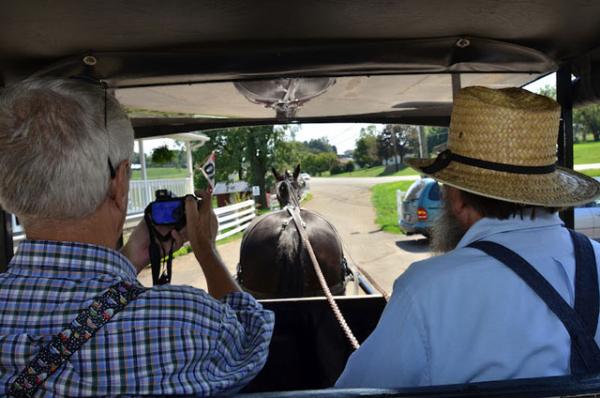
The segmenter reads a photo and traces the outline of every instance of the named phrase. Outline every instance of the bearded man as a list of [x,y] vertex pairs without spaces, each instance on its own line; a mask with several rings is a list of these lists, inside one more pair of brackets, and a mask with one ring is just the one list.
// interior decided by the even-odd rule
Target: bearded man
[[434,159],[413,159],[411,166],[443,183],[444,210],[433,232],[433,249],[443,254],[414,264],[396,280],[392,296],[374,332],[350,358],[335,387],[369,387],[392,388],[476,382],[505,379],[581,374],[600,371],[600,357],[598,325],[598,265],[600,261],[600,245],[565,228],[557,213],[558,209],[590,202],[600,194],[600,185],[589,177],[555,165],[560,109],[556,101],[516,88],[496,90],[481,87],[469,87],[461,90],[456,98],[452,114],[447,150]]

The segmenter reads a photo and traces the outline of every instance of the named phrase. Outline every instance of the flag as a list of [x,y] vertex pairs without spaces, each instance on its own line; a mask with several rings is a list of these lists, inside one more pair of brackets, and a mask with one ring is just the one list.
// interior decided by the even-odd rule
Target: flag
[[207,180],[211,188],[214,189],[215,184],[215,180],[216,168],[215,170],[216,156],[214,150],[208,157],[204,163],[200,168],[200,170]]

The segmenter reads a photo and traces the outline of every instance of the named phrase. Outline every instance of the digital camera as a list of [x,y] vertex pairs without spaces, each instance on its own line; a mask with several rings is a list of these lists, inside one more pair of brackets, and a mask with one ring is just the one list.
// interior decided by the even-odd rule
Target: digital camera
[[186,225],[185,204],[186,197],[177,197],[169,190],[162,189],[156,191],[155,194],[156,200],[150,203],[149,210],[151,220],[154,225],[162,225],[173,226],[177,229],[181,229]]

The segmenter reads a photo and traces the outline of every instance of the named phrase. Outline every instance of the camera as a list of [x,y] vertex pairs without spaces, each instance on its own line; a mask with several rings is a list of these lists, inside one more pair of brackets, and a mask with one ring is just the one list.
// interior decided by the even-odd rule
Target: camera
[[171,191],[164,189],[160,189],[155,192],[155,201],[151,202],[148,207],[151,221],[155,225],[160,225],[173,226],[178,230],[184,227],[186,223],[185,206],[186,197],[176,197]]

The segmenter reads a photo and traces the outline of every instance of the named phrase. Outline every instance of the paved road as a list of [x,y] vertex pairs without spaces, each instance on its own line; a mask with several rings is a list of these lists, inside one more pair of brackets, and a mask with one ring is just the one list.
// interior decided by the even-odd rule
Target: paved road
[[[328,219],[337,229],[344,243],[346,255],[351,263],[357,264],[373,278],[387,293],[391,293],[394,280],[413,262],[429,256],[427,241],[419,235],[410,237],[382,232],[374,222],[375,213],[370,201],[370,187],[377,183],[406,180],[406,177],[378,177],[376,178],[313,178],[310,182],[313,199],[304,206],[319,213]],[[173,284],[186,284],[206,288],[204,278],[193,256],[189,255],[174,259]],[[239,257],[239,241],[219,246],[219,250],[229,269],[234,273]],[[145,284],[151,284],[150,272],[146,270],[139,276]]]
[[371,196],[370,187],[377,183],[406,180],[406,177],[378,177],[376,178],[312,178],[311,183],[311,189],[313,193],[313,199],[306,204],[306,208],[316,211],[326,217],[337,229],[344,243],[346,253],[352,263],[357,264],[373,278],[387,293],[391,293],[394,281],[411,263],[429,257],[428,242],[420,235],[408,237],[384,232],[374,223],[375,217],[375,211],[371,204]]

